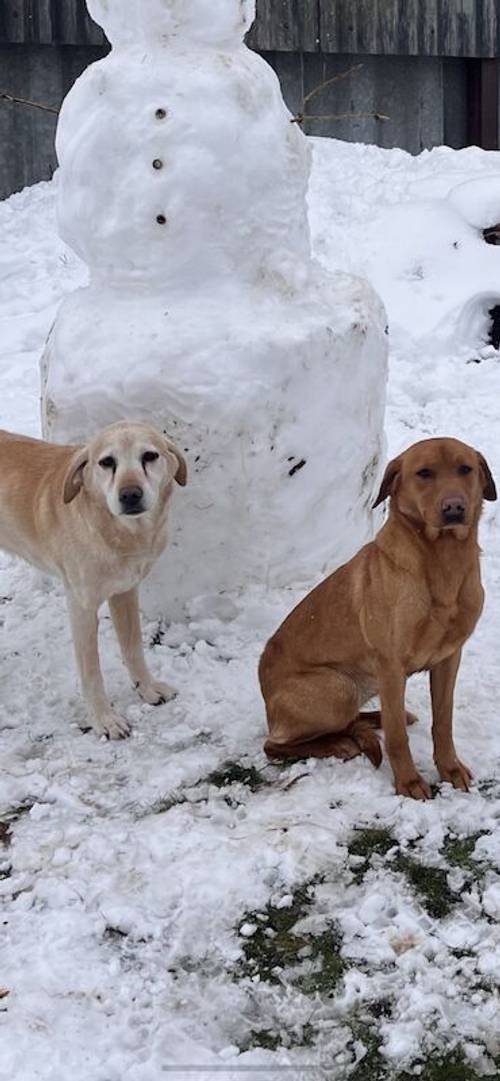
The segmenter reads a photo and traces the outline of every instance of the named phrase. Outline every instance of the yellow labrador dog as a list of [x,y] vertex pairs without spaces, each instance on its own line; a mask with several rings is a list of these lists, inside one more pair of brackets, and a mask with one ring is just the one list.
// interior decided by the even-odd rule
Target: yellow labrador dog
[[146,666],[142,643],[137,588],[166,545],[168,508],[174,481],[185,486],[187,477],[186,462],[174,445],[163,435],[147,424],[120,422],[103,429],[84,447],[60,446],[7,432],[0,432],[0,546],[50,574],[58,575],[64,583],[83,694],[92,726],[98,734],[117,739],[129,734],[129,723],[113,711],[107,699],[100,668],[98,650],[98,609],[107,600],[124,661],[140,697],[154,705],[174,697],[175,690],[155,680]]

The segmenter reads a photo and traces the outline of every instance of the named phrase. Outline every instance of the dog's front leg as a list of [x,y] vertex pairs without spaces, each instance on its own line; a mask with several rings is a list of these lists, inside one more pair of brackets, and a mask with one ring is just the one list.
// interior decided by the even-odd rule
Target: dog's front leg
[[432,731],[434,747],[434,759],[441,779],[450,782],[455,788],[468,791],[472,776],[468,768],[458,759],[454,745],[452,731],[452,722],[454,689],[461,657],[460,649],[430,670],[430,682],[433,718]]
[[402,670],[383,666],[378,676],[382,721],[386,749],[394,773],[396,793],[418,799],[429,799],[432,791],[417,771],[411,755],[406,724],[405,701],[406,676]]
[[155,680],[146,665],[142,641],[137,587],[129,591],[109,598],[109,608],[119,643],[123,659],[134,684],[143,700],[154,706],[174,698],[176,690],[165,683]]
[[97,734],[106,736],[112,739],[123,738],[129,734],[130,728],[127,722],[112,710],[106,695],[100,667],[98,651],[98,618],[96,608],[83,608],[71,592],[67,591],[67,601],[77,662],[80,676],[83,697],[87,706],[90,721]]

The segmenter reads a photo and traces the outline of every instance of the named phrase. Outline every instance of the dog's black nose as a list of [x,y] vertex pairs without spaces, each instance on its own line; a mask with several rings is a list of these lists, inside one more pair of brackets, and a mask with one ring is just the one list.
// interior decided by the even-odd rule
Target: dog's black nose
[[137,486],[129,486],[121,489],[119,493],[119,500],[123,513],[132,514],[140,512],[143,495],[143,491],[141,487]]
[[465,515],[465,504],[462,498],[458,497],[452,497],[443,501],[441,510],[443,523],[446,524],[458,524],[464,521]]

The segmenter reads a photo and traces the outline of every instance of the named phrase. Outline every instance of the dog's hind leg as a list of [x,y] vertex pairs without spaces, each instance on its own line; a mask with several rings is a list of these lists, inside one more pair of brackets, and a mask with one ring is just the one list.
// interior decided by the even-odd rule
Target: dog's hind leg
[[119,643],[122,656],[135,687],[143,700],[152,705],[158,705],[171,699],[176,695],[176,690],[165,683],[157,681],[149,671],[145,660],[142,640],[137,587],[127,592],[110,597],[108,602],[111,615]]
[[269,731],[269,736],[264,745],[265,753],[271,758],[337,757],[345,760],[364,753],[377,768],[382,760],[381,746],[373,725],[359,714],[360,692],[355,680],[346,674],[324,667],[300,676],[293,676],[284,681],[279,690],[266,697]]

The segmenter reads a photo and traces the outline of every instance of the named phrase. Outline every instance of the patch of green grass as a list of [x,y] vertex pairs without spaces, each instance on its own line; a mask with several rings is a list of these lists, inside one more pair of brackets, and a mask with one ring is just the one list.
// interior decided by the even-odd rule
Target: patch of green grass
[[307,960],[321,963],[317,970],[299,975],[293,979],[294,984],[305,994],[313,994],[317,993],[330,994],[340,981],[347,967],[345,960],[341,956],[342,935],[337,924],[333,924],[319,935],[302,936],[307,938],[310,951]]
[[477,879],[481,878],[485,871],[484,861],[475,859],[474,860],[473,855],[477,841],[483,836],[487,835],[490,831],[479,831],[471,835],[464,837],[453,837],[449,835],[445,840],[443,847],[443,853],[448,863],[452,866],[458,867],[464,871],[468,878]]
[[271,1028],[252,1029],[249,1035],[240,1045],[240,1053],[255,1048],[261,1048],[274,1051],[284,1047],[288,1049],[299,1047],[311,1046],[317,1031],[308,1022],[298,1030],[285,1030],[277,1031]]
[[[357,865],[353,870],[355,882],[360,884],[367,872],[375,855],[383,860],[391,849],[397,849],[395,856],[388,864],[389,869],[403,874],[418,895],[419,899],[430,915],[436,918],[442,918],[448,915],[454,905],[458,902],[463,891],[453,892],[448,885],[446,868],[428,866],[415,858],[406,850],[402,851],[389,828],[367,828],[355,831],[353,838],[348,843],[349,854],[357,858]],[[467,881],[463,888],[468,888],[470,882],[480,880],[484,873],[485,863],[472,857],[478,839],[489,831],[480,831],[467,837],[448,836],[444,843],[442,853],[449,868],[458,867],[464,871]]]
[[271,1029],[264,1029],[259,1029],[251,1030],[250,1034],[246,1040],[241,1043],[239,1049],[241,1053],[256,1048],[261,1048],[274,1051],[277,1050],[283,1046],[283,1034],[275,1032]]
[[[479,1075],[471,1064],[467,1062],[460,1047],[448,1052],[436,1053],[417,1062],[407,1070],[395,1072],[380,1052],[381,1040],[374,1029],[356,1021],[352,1026],[353,1036],[364,1044],[366,1051],[365,1055],[348,1077],[348,1081],[417,1081],[478,1081],[482,1081],[483,1075]],[[491,1081],[499,1081],[500,1075],[496,1073]]]
[[204,778],[202,778],[200,783],[206,783],[221,788],[229,786],[235,783],[241,783],[247,786],[253,793],[269,783],[263,775],[253,766],[247,766],[235,761],[226,761],[220,768],[213,771]]
[[413,1081],[417,1075],[420,1081],[479,1081],[483,1075],[478,1075],[473,1066],[466,1061],[460,1049],[456,1049],[443,1055],[437,1054],[418,1064],[414,1072],[407,1072],[399,1073],[393,1081]]
[[[336,987],[347,966],[340,954],[342,939],[339,929],[333,924],[318,935],[311,932],[295,930],[297,924],[305,915],[314,898],[314,887],[318,879],[303,884],[294,892],[291,905],[281,908],[270,904],[261,912],[246,912],[240,926],[246,923],[256,924],[256,929],[252,935],[242,938],[243,959],[237,966],[238,976],[254,976],[258,974],[261,980],[277,984],[281,982],[281,973],[284,968],[291,969],[289,982],[306,994],[313,994],[317,992],[329,993]],[[313,971],[306,970],[313,966]]]
[[298,951],[308,944],[305,936],[295,934],[293,928],[304,915],[312,900],[314,881],[300,886],[295,892],[290,906],[279,908],[270,904],[261,912],[246,912],[240,925],[247,923],[257,923],[257,930],[250,936],[243,939],[242,946],[245,960],[239,966],[243,975],[254,975],[258,973],[261,979],[274,983],[281,982],[275,970],[298,962]]
[[348,844],[349,854],[365,861],[358,864],[354,870],[354,877],[357,882],[362,881],[368,869],[373,856],[378,855],[383,858],[396,843],[391,830],[384,828],[367,828],[356,830],[353,838]]
[[389,999],[380,999],[368,1004],[367,1009],[371,1016],[377,1019],[384,1018],[391,1018],[393,1011],[393,1002]]
[[[205,777],[201,777],[194,787],[207,784],[222,788],[229,787],[233,784],[239,783],[247,786],[253,793],[269,783],[253,766],[245,766],[238,762],[226,761],[221,768],[213,771]],[[153,814],[157,815],[165,813],[174,807],[187,802],[187,798],[183,790],[179,789],[157,800],[146,808],[142,808],[138,817],[143,818]]]
[[422,904],[431,917],[439,919],[446,917],[459,899],[460,895],[451,891],[447,882],[447,873],[445,869],[427,866],[414,859],[406,853],[400,852],[393,864],[394,869],[403,873],[416,892]]
[[374,1029],[357,1021],[352,1027],[353,1037],[362,1042],[366,1050],[364,1055],[352,1072],[348,1076],[350,1081],[385,1081],[388,1077],[387,1061],[380,1052],[381,1040]]

